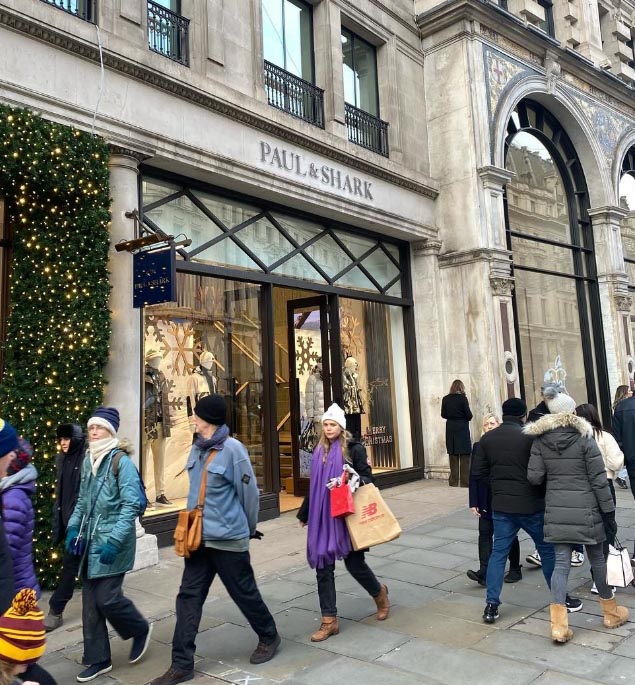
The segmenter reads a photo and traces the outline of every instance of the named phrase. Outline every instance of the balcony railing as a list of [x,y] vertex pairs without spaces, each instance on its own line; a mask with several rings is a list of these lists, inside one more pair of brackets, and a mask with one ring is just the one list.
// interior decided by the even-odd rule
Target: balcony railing
[[383,121],[372,115],[345,102],[345,118],[348,134],[349,141],[387,157],[389,156],[388,139],[388,123]]
[[159,5],[151,0],[148,0],[148,38],[150,50],[158,53],[186,66],[189,66],[189,20],[170,10]]
[[41,0],[44,2],[86,21],[96,23],[96,0]]
[[265,60],[264,65],[265,85],[269,104],[309,123],[324,129],[324,109],[323,90],[308,82]]

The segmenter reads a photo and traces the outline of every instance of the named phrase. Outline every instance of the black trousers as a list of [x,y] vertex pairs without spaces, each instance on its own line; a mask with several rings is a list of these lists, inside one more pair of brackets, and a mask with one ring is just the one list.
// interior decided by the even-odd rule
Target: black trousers
[[[365,551],[351,551],[344,560],[346,569],[353,577],[372,597],[376,597],[381,592],[381,585],[365,560]],[[322,616],[334,618],[337,614],[334,570],[336,565],[332,564],[316,570],[319,600]]]
[[[493,537],[494,531],[492,519],[488,519],[481,516],[479,519],[479,530],[478,545],[480,569],[479,574],[484,577],[486,576],[488,564],[493,545]],[[516,536],[512,542],[508,556],[510,564],[510,570],[520,568],[520,546],[518,538]]]
[[39,685],[57,685],[57,681],[44,669],[37,664],[33,664],[28,667],[26,671],[19,676],[21,682],[33,681]]
[[82,609],[84,652],[83,662],[86,666],[110,660],[111,654],[106,619],[110,623],[123,640],[142,635],[148,630],[149,624],[132,602],[123,595],[122,588],[124,573],[115,576],[93,579],[83,576]]
[[184,569],[180,588],[176,601],[176,614],[177,618],[173,640],[172,653],[172,665],[181,670],[192,671],[194,665],[195,643],[202,614],[202,608],[214,578],[218,575],[225,586],[229,594],[263,643],[270,644],[274,641],[277,634],[276,624],[257,587],[248,552],[232,552],[202,547],[184,561]]
[[59,583],[49,601],[50,611],[54,614],[62,614],[67,604],[72,598],[79,571],[81,556],[66,553],[63,558],[61,574]]

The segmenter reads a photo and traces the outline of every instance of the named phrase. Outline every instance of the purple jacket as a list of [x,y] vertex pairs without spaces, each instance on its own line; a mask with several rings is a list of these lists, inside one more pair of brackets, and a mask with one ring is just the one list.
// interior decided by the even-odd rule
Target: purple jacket
[[33,557],[33,539],[35,518],[33,505],[31,499],[35,492],[36,486],[37,471],[31,463],[13,475],[0,480],[0,495],[2,499],[2,520],[13,563],[15,586],[15,593],[24,588],[34,589],[39,599],[40,593],[40,588],[36,578]]

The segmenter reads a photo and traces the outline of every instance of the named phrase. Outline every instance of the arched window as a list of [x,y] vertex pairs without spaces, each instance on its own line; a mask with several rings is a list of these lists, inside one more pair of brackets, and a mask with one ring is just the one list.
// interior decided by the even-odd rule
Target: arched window
[[522,393],[530,407],[541,401],[541,386],[550,381],[560,381],[578,403],[589,402],[608,409],[606,371],[603,350],[592,233],[588,214],[588,195],[582,168],[572,143],[556,119],[538,103],[523,99],[509,118],[506,142],[506,168],[516,174],[507,186],[505,206],[508,248],[513,252],[515,322]]
[[[631,292],[635,292],[635,145],[629,149],[623,161],[619,186],[619,205],[630,213],[622,219],[620,228],[625,266],[629,281],[628,287]],[[634,364],[629,360],[628,366],[630,382],[634,381],[635,373]],[[627,340],[627,352],[630,357],[634,356],[634,351],[630,349],[630,344]],[[631,327],[635,329],[635,317],[631,312],[630,323]]]

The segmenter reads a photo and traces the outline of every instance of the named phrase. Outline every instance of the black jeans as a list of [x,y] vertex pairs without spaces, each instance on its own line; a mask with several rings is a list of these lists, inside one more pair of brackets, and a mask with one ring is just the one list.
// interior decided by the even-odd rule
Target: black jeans
[[217,574],[225,586],[229,594],[263,643],[270,644],[274,641],[277,634],[276,624],[257,587],[248,551],[234,552],[202,547],[184,561],[184,569],[180,588],[176,601],[176,614],[177,618],[173,640],[172,653],[172,665],[180,670],[192,671],[194,664],[195,644],[202,613],[202,608],[214,579]]
[[[344,560],[346,569],[361,586],[373,597],[378,596],[381,591],[381,585],[365,560],[365,551],[351,551]],[[316,570],[319,600],[322,616],[334,618],[337,614],[334,570],[336,565],[332,564]]]
[[[493,521],[482,516],[479,519],[479,530],[478,545],[480,569],[479,573],[483,578],[486,577],[488,564],[492,549],[494,532]],[[520,545],[517,537],[515,537],[511,545],[508,555],[510,570],[520,568]]]
[[33,664],[28,667],[26,671],[19,676],[20,680],[25,682],[32,681],[41,685],[57,685],[57,681],[44,669],[37,664]]
[[49,605],[51,613],[56,614],[62,614],[68,602],[72,598],[75,587],[77,577],[79,573],[79,568],[81,560],[80,556],[66,553],[63,558],[60,580],[56,588],[49,601]]
[[148,630],[149,624],[132,602],[123,595],[122,588],[124,573],[115,576],[93,579],[83,576],[82,610],[84,651],[83,664],[90,665],[110,660],[111,654],[106,619],[110,623],[123,640],[142,635]]

